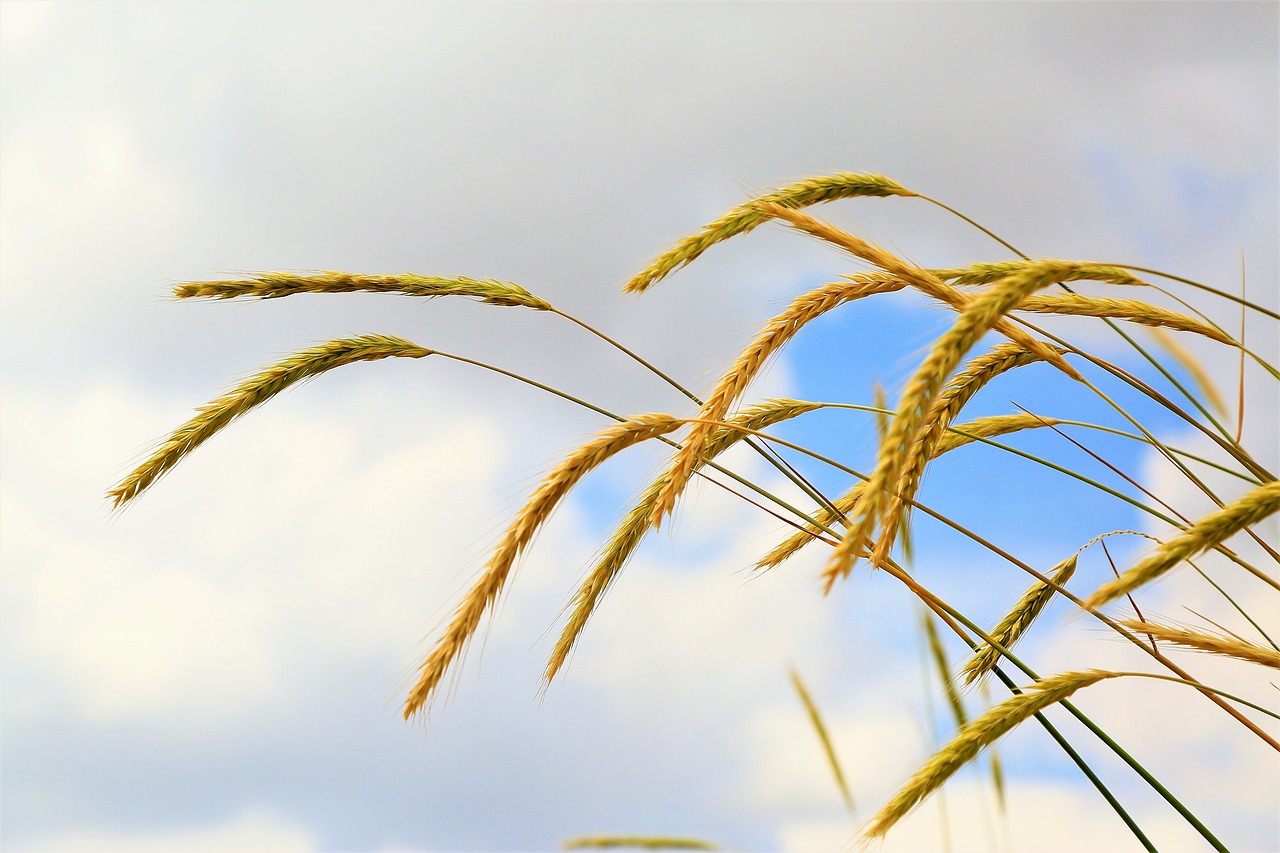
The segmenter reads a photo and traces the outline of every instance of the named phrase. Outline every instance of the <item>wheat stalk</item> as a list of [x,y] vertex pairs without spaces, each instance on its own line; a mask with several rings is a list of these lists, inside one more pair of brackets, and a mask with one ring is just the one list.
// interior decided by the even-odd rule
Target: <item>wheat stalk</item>
[[1280,510],[1280,480],[1263,484],[1235,501],[1205,516],[1177,536],[1156,548],[1154,552],[1114,580],[1102,586],[1086,599],[1082,606],[1088,609],[1095,609],[1166,573],[1185,560],[1193,558],[1220,544],[1239,532],[1258,523]]
[[864,197],[912,196],[916,194],[884,176],[864,173],[839,173],[834,175],[807,179],[759,197],[732,209],[694,234],[681,240],[633,277],[624,287],[625,292],[641,293],[674,271],[690,263],[712,246],[737,235],[745,233],[768,221],[769,216],[756,205],[762,201],[793,208],[798,208],[844,198]]
[[771,357],[787,345],[806,324],[839,306],[868,296],[900,290],[906,284],[891,273],[865,273],[849,277],[844,281],[825,284],[798,297],[782,312],[767,322],[749,345],[744,349],[707,396],[697,419],[705,423],[695,424],[672,461],[665,488],[654,503],[650,523],[656,530],[666,515],[672,511],[696,468],[701,450],[716,427],[711,421],[720,421]]
[[1032,690],[1016,695],[985,712],[962,730],[957,736],[922,767],[868,823],[862,834],[863,838],[869,840],[884,836],[892,827],[984,749],[1027,719],[1079,690],[1105,679],[1116,677],[1122,673],[1095,670],[1080,672],[1070,672],[1037,681]]
[[256,274],[252,279],[190,282],[175,286],[174,297],[218,299],[249,298],[272,299],[303,293],[331,293],[360,292],[398,293],[418,297],[461,296],[500,306],[521,306],[539,310],[553,310],[550,304],[515,284],[493,280],[482,281],[461,277],[438,277],[409,274],[373,276],[328,271],[310,275],[277,272]]
[[[1056,592],[1055,587],[1036,580],[1025,592],[1009,612],[989,634],[992,640],[1006,649],[1010,648],[1022,637]],[[1002,654],[997,647],[988,643],[981,643],[961,670],[965,686],[970,685],[992,670],[997,665]],[[1064,585],[1075,572],[1078,561],[1078,554],[1074,554],[1052,568],[1047,576],[1058,586]]]
[[455,611],[453,619],[431,653],[419,668],[419,679],[411,691],[402,712],[406,719],[420,709],[431,696],[452,663],[463,651],[478,627],[483,615],[498,598],[516,560],[560,501],[584,476],[616,453],[643,441],[669,433],[683,424],[683,420],[664,414],[643,414],[601,432],[575,450],[546,476],[513,519],[476,582]]
[[392,357],[422,358],[431,355],[433,351],[394,336],[370,334],[351,338],[333,340],[292,354],[281,361],[253,375],[229,391],[196,410],[196,414],[161,443],[149,458],[106,494],[115,508],[119,508],[139,495],[180,462],[183,458],[234,420],[295,384],[341,366],[362,361],[372,361]]
[[[549,684],[563,667],[604,594],[612,584],[649,529],[652,507],[667,484],[670,474],[666,471],[649,484],[610,537],[592,571],[575,592],[571,613],[551,654],[543,676],[544,683]],[[749,430],[759,430],[819,408],[821,404],[777,398],[746,409],[733,419],[732,423]],[[712,460],[742,439],[747,433],[719,426],[705,441],[703,450],[699,457],[700,463]]]

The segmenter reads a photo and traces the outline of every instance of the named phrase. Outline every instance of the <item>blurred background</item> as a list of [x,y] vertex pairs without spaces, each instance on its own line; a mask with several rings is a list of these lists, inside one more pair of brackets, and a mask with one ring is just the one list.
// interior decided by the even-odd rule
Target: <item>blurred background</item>
[[[2,772],[2,845],[11,850],[543,850],[590,832],[695,835],[735,849],[837,850],[855,832],[786,671],[795,665],[826,715],[862,818],[872,813],[947,735],[946,708],[927,697],[916,606],[890,579],[864,571],[823,599],[817,551],[759,579],[746,571],[788,528],[716,489],[696,489],[676,519],[641,550],[592,621],[565,676],[541,696],[538,680],[575,581],[662,453],[641,447],[598,471],[544,529],[447,701],[423,723],[404,724],[398,711],[414,668],[510,515],[549,464],[605,422],[597,415],[485,371],[440,359],[353,365],[289,392],[230,427],[120,515],[101,497],[165,434],[232,381],[316,340],[379,331],[523,373],[620,413],[691,410],[683,396],[557,316],[459,301],[312,294],[260,303],[175,303],[173,284],[271,270],[403,271],[512,280],[625,342],[696,391],[704,391],[761,324],[799,292],[861,267],[832,249],[775,225],[723,244],[638,299],[620,286],[662,248],[755,193],[817,173],[875,171],[960,209],[1029,254],[1153,266],[1224,288],[1277,308],[1278,6],[1268,3],[4,3],[0,5],[0,254]],[[1272,755],[1208,704],[1167,685],[1106,683],[1079,701],[1236,849],[1275,849],[1280,775]],[[1001,746],[1010,791],[1007,818],[997,817],[987,776],[970,771],[890,836],[884,850],[1058,850],[1135,848],[1124,827],[1041,731],[1025,727]],[[1135,511],[1017,462],[970,448],[931,474],[924,497],[1044,569],[1106,530],[1153,527]],[[846,308],[809,328],[749,394],[870,403],[878,381],[894,396],[949,317],[904,295]],[[848,200],[813,211],[928,266],[958,266],[1010,254],[967,224],[917,199]],[[921,520],[917,574],[980,621],[997,619],[1028,583],[1017,571]],[[1026,651],[1041,672],[1133,662],[1119,641],[1056,607]],[[1063,723],[1162,850],[1198,850],[1203,842],[1117,761]],[[1027,373],[978,400],[973,411],[1105,416],[1050,372]],[[820,413],[789,431],[866,471],[874,455],[875,421],[848,411]],[[1275,465],[1276,387],[1250,381],[1244,441]],[[1094,446],[1174,498],[1187,490],[1132,445],[1095,439]],[[1142,599],[1173,618],[1211,593],[1180,574]],[[1060,326],[1125,365],[1134,359],[1089,322]],[[1231,393],[1238,369],[1230,352],[1191,344]],[[1059,438],[1038,436],[1020,444],[1092,466]],[[1206,664],[1194,671],[1246,690],[1260,678]],[[1230,329],[1240,324],[1231,306],[1180,289]],[[1276,325],[1256,324],[1247,340],[1276,359]],[[1077,583],[1089,590],[1111,570],[1091,551]],[[734,464],[771,485],[778,476],[741,454]],[[1153,424],[1195,448],[1185,429],[1154,414]],[[1117,560],[1142,553],[1141,540],[1115,539]],[[1275,625],[1280,615],[1260,597],[1254,616]]]

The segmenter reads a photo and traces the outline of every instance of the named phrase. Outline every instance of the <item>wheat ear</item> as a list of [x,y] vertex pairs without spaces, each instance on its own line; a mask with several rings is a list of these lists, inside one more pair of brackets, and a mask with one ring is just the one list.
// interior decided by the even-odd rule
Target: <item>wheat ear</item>
[[987,711],[964,728],[957,736],[922,767],[868,823],[861,835],[866,840],[882,837],[898,822],[985,748],[1035,714],[1068,697],[1077,691],[1105,679],[1116,677],[1121,673],[1091,670],[1082,672],[1069,672],[1038,681],[1031,690],[1014,696]]
[[106,494],[116,509],[138,496],[200,445],[236,419],[293,385],[338,367],[360,361],[372,361],[392,357],[422,358],[431,355],[433,351],[396,337],[370,334],[351,338],[333,340],[292,354],[281,361],[257,373],[209,403],[197,409],[196,414],[161,443],[149,458]]
[[1097,608],[1166,573],[1185,560],[1193,558],[1223,542],[1242,530],[1258,523],[1280,510],[1280,480],[1263,484],[1235,501],[1205,516],[1177,536],[1156,548],[1154,552],[1114,580],[1102,586],[1086,599],[1082,606],[1088,609]]
[[847,810],[852,815],[855,811],[855,805],[852,793],[836,753],[835,748],[820,711],[796,669],[792,667],[789,672],[792,685],[805,709],[811,724],[822,746]]
[[[906,284],[890,273],[866,273],[848,277],[845,281],[825,284],[798,297],[782,312],[767,322],[753,340],[740,354],[707,395],[698,417],[701,421],[721,421],[770,358],[787,345],[806,324],[841,305],[872,295],[900,290]],[[673,459],[665,487],[653,507],[650,523],[655,529],[659,528],[664,517],[672,511],[693,474],[708,438],[717,428],[714,423],[694,424]]]
[[690,838],[659,836],[626,836],[601,835],[576,837],[565,841],[561,844],[561,849],[568,850],[595,849],[614,849],[621,848],[663,850],[695,850],[714,851],[722,848],[711,842]]
[[[845,250],[854,255],[896,275],[926,295],[962,312],[968,309],[976,297],[963,293],[927,270],[906,262],[882,248],[810,215],[775,204],[760,202],[757,206],[767,214],[783,221],[801,231]],[[1009,339],[1036,353],[1072,378],[1080,378],[1079,373],[1063,359],[1055,348],[1036,339],[1020,328],[1002,317],[997,319],[992,328]],[[1078,268],[1078,264],[1060,261],[1033,261],[1032,266],[1050,263],[1067,265],[1069,269]],[[1016,275],[1024,270],[1016,270],[1011,274]]]
[[[665,472],[651,482],[608,540],[592,571],[576,591],[571,605],[572,611],[552,652],[544,672],[543,681],[548,685],[561,670],[602,598],[622,570],[650,527],[652,507],[667,484],[669,473]],[[775,399],[748,408],[735,417],[732,422],[747,429],[758,430],[820,408],[820,404],[786,399]],[[711,461],[744,437],[745,433],[720,426],[709,436],[699,457],[700,461]]]
[[278,272],[256,274],[252,279],[191,282],[180,284],[173,291],[175,297],[219,299],[248,298],[271,299],[302,293],[322,293],[365,292],[399,293],[416,297],[463,296],[498,306],[521,306],[539,310],[552,310],[550,304],[515,284],[492,280],[482,281],[461,277],[438,277],[409,274],[373,276],[328,271],[311,275],[301,275]]
[[1154,327],[1149,330],[1151,334],[1173,359],[1187,371],[1205,396],[1209,403],[1224,420],[1228,417],[1227,406],[1216,384],[1199,359],[1173,335],[1159,327]]
[[839,173],[834,175],[811,178],[785,187],[733,208],[698,232],[683,239],[637,274],[623,287],[626,292],[641,293],[674,271],[690,263],[712,246],[734,236],[748,232],[768,220],[769,216],[756,206],[761,201],[797,208],[844,198],[859,197],[914,196],[917,195],[891,179],[880,175],[861,173]]
[[[958,286],[981,285],[991,283],[1034,262],[1030,260],[1020,259],[1008,261],[989,263],[976,263],[964,268],[954,269],[938,269],[930,270],[933,274]],[[1143,286],[1146,282],[1120,267],[1098,264],[1082,263],[1075,271],[1062,281],[1087,280],[1100,281],[1120,285]]]
[[900,479],[903,472],[912,470],[924,450],[917,441],[917,435],[940,387],[965,353],[1015,305],[1035,290],[1052,284],[1076,266],[1070,262],[1045,260],[1016,271],[993,285],[968,306],[949,330],[940,337],[904,391],[859,506],[859,517],[837,546],[825,576],[828,588],[851,569],[857,550],[879,525],[883,528],[873,558],[882,563],[892,547],[903,504],[893,499],[902,487]]
[[451,664],[463,651],[478,627],[483,615],[497,600],[516,560],[564,496],[589,472],[617,453],[640,442],[668,433],[682,425],[683,421],[666,414],[643,414],[601,432],[578,448],[551,470],[535,490],[512,521],[476,582],[455,611],[453,618],[435,647],[419,669],[419,679],[411,691],[402,712],[406,719],[420,709],[433,693]]
[[[990,637],[997,643],[1007,649],[1011,647],[1022,637],[1056,592],[1055,587],[1036,581],[1026,591],[1009,612],[990,633]],[[981,643],[961,670],[964,685],[970,685],[991,671],[998,663],[1002,653],[990,643]],[[1051,580],[1058,586],[1064,585],[1075,572],[1078,561],[1077,553],[1052,568],[1048,574]]]
[[1021,302],[1014,310],[1053,314],[1088,316],[1126,320],[1143,325],[1195,333],[1227,345],[1236,345],[1234,339],[1220,328],[1193,317],[1164,309],[1139,300],[1104,298],[1072,294],[1031,295]]
[[1273,649],[1255,644],[1238,637],[1213,634],[1198,631],[1185,627],[1140,620],[1120,620],[1119,624],[1131,632],[1148,636],[1154,639],[1213,654],[1232,657],[1270,667],[1280,669],[1280,653]]

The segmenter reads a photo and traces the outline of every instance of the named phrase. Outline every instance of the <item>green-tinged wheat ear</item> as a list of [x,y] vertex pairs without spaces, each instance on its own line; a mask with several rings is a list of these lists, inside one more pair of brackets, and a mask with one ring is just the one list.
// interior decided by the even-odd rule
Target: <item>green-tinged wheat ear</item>
[[828,587],[851,570],[857,550],[879,525],[881,529],[873,559],[883,563],[892,547],[904,504],[894,497],[903,490],[902,474],[918,469],[918,461],[927,450],[919,442],[919,435],[938,392],[955,366],[978,340],[1001,320],[1005,314],[1034,291],[1054,283],[1076,267],[1070,262],[1048,260],[1032,264],[1003,278],[973,300],[947,332],[942,335],[904,390],[888,434],[882,443],[877,462],[859,505],[859,517],[840,542],[825,575]]
[[891,179],[880,175],[861,173],[839,173],[834,175],[811,178],[766,194],[732,209],[694,234],[684,238],[638,273],[623,287],[626,292],[641,293],[674,271],[690,263],[712,246],[734,236],[748,232],[770,218],[757,207],[757,202],[766,201],[793,208],[799,208],[844,198],[864,197],[911,196],[917,195]]
[[682,425],[684,421],[666,414],[643,414],[601,432],[579,447],[549,472],[513,519],[477,580],[455,611],[452,620],[433,650],[419,668],[419,678],[405,703],[403,714],[407,720],[430,699],[449,667],[465,649],[478,627],[485,612],[496,602],[517,559],[530,543],[539,527],[547,520],[560,501],[584,476],[617,453],[638,443],[669,433]]
[[1183,532],[1156,548],[1154,552],[1114,580],[1102,586],[1086,599],[1084,606],[1090,609],[1097,608],[1163,575],[1185,560],[1192,558],[1224,542],[1237,533],[1260,522],[1280,510],[1280,480],[1263,484],[1235,501],[1205,516]]
[[821,713],[797,670],[793,666],[789,673],[792,685],[805,709],[810,722],[822,746],[829,765],[833,773],[847,811],[852,815],[855,811],[854,799]]
[[196,448],[234,420],[293,385],[338,367],[360,361],[372,361],[392,357],[423,358],[434,352],[398,337],[371,334],[350,338],[333,340],[295,353],[243,381],[233,389],[198,409],[196,414],[161,443],[151,456],[107,494],[116,509],[133,500]]
[[[1055,588],[1038,581],[1028,588],[1009,612],[990,633],[990,637],[997,643],[1007,649],[1013,646],[1026,632],[1056,592]],[[961,670],[965,686],[971,684],[991,671],[999,662],[1001,653],[996,647],[982,642]],[[1078,561],[1078,554],[1070,557],[1053,567],[1047,575],[1058,586],[1064,585],[1075,572]]]
[[1152,336],[1170,356],[1188,372],[1215,411],[1224,419],[1228,416],[1226,404],[1215,382],[1208,373],[1199,359],[1173,335],[1160,327],[1154,327],[1149,330]]
[[1121,673],[1092,670],[1081,672],[1069,672],[1038,681],[1031,690],[1017,695],[990,709],[964,728],[956,737],[922,767],[868,823],[863,832],[863,838],[869,840],[882,837],[898,822],[985,748],[1038,712],[1068,697],[1078,690],[1109,678],[1118,677]]
[[[954,269],[933,269],[932,273],[958,286],[989,284],[1012,272],[1024,268],[1035,261],[1019,259],[1001,262],[987,263],[976,263],[964,268]],[[1082,262],[1075,272],[1068,276],[1064,281],[1085,280],[1100,281],[1120,285],[1143,285],[1147,283],[1126,270],[1119,267]]]
[[174,297],[221,299],[246,298],[272,299],[303,293],[327,293],[364,292],[397,293],[418,297],[461,296],[500,306],[520,306],[540,310],[552,310],[550,304],[515,284],[493,280],[480,281],[462,277],[441,277],[410,274],[372,276],[328,271],[309,275],[276,272],[256,274],[250,279],[182,283],[174,288]]
[[[841,305],[870,296],[900,290],[906,284],[891,273],[866,273],[848,277],[845,281],[825,284],[798,297],[784,311],[765,323],[755,338],[739,355],[706,397],[698,418],[704,421],[721,421],[768,361],[791,341],[806,324]],[[714,423],[695,424],[674,456],[663,492],[654,504],[650,523],[657,529],[664,517],[672,511],[692,476],[707,439],[717,428]]]
[[1251,662],[1270,667],[1280,669],[1280,651],[1249,642],[1239,637],[1208,633],[1185,627],[1140,620],[1120,620],[1118,624],[1136,634],[1145,635],[1159,641],[1178,645],[1190,649]]
[[[572,611],[552,652],[544,673],[544,683],[549,684],[561,670],[602,598],[650,528],[649,521],[654,503],[666,485],[668,474],[664,473],[650,483],[610,537],[592,571],[576,591],[571,605]],[[744,409],[731,422],[747,429],[758,430],[820,408],[820,404],[787,399],[775,399]],[[745,433],[720,426],[706,439],[700,459],[705,462],[714,459],[742,439]]]
[[1170,311],[1139,300],[1104,298],[1072,294],[1031,295],[1022,301],[1014,310],[1051,314],[1087,316],[1126,320],[1143,325],[1199,334],[1223,344],[1235,345],[1234,339],[1219,328],[1196,318]]
[[[927,270],[905,261],[882,248],[835,226],[797,210],[766,202],[761,202],[756,205],[765,213],[784,222],[801,231],[840,248],[901,278],[910,286],[960,312],[967,311],[976,297],[960,291]],[[1055,348],[1034,338],[1022,329],[1002,317],[997,319],[992,328],[1009,339],[1036,353],[1072,378],[1079,378],[1078,372],[1066,362]],[[1032,264],[1069,264],[1061,261],[1036,261]]]
[[598,835],[577,837],[562,842],[561,849],[568,850],[595,849],[614,849],[623,848],[661,850],[707,850],[712,851],[721,849],[718,845],[704,840],[679,837],[650,836]]

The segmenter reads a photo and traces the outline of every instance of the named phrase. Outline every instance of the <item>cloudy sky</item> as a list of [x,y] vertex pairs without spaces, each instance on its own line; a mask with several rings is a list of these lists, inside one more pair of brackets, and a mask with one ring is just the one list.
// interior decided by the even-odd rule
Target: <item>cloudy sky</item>
[[[620,284],[666,245],[756,192],[813,174],[878,172],[962,210],[1032,255],[1130,262],[1238,289],[1243,258],[1250,298],[1277,307],[1277,6],[1272,3],[51,3],[0,3],[2,463],[0,640],[4,648],[2,844],[12,850],[548,850],[570,836],[600,833],[690,834],[736,849],[834,850],[854,833],[786,672],[794,664],[825,712],[863,818],[888,797],[946,733],[944,705],[925,700],[917,608],[892,580],[863,573],[824,600],[818,553],[754,581],[742,571],[787,529],[732,497],[704,488],[634,560],[591,625],[566,677],[541,697],[538,680],[563,606],[598,544],[661,454],[641,448],[601,470],[544,530],[448,701],[421,724],[403,724],[397,712],[414,665],[540,471],[604,422],[600,416],[470,366],[436,359],[351,366],[286,394],[226,430],[124,513],[112,516],[102,495],[163,435],[233,380],[317,340],[378,331],[524,373],[617,412],[689,411],[682,396],[557,316],[469,303],[355,295],[302,296],[262,303],[175,303],[172,284],[266,270],[404,271],[512,280],[622,340],[696,390],[704,390],[761,323],[802,290],[860,267],[831,249],[774,225],[717,248],[640,299],[621,295]],[[1079,701],[1236,850],[1276,848],[1280,771],[1266,748],[1207,703],[1169,685],[1105,683]],[[1123,826],[1042,732],[1026,728],[1001,747],[1010,785],[1008,818],[996,818],[985,776],[968,774],[889,837],[884,850],[999,849],[1135,849]],[[1015,461],[976,450],[939,466],[924,497],[1044,568],[1108,529],[1157,529],[1136,512]],[[905,297],[834,314],[807,332],[750,394],[869,403],[877,380],[895,394],[948,318]],[[930,266],[1005,259],[1009,252],[942,210],[913,199],[862,199],[824,207],[820,213]],[[995,619],[1027,584],[1019,572],[921,521],[916,572],[980,620]],[[1055,608],[1026,654],[1039,671],[1146,664],[1093,625]],[[1204,849],[1177,815],[1079,727],[1062,724],[1162,850]],[[1004,385],[974,411],[1108,416],[1043,372]],[[857,412],[825,412],[790,433],[867,469],[876,426]],[[1232,619],[1213,591],[1180,574],[1142,599],[1153,611],[1186,620],[1183,603]],[[1245,442],[1275,466],[1276,390],[1250,380]],[[1174,499],[1186,489],[1130,444],[1095,444]],[[1197,675],[1262,698],[1257,673],[1191,659]],[[1280,626],[1275,600],[1224,568],[1218,580],[1257,602],[1254,618]],[[1084,324],[1060,327],[1138,369],[1118,344]],[[1236,382],[1230,353],[1196,349],[1228,389]],[[1095,547],[1081,563],[1081,592],[1110,571]],[[1276,326],[1250,322],[1248,340],[1275,360]],[[1087,466],[1064,442],[1039,437],[1023,444]],[[1183,290],[1217,320],[1238,325],[1238,314]],[[777,479],[746,454],[733,463],[767,484]],[[1196,440],[1165,415],[1150,415],[1170,439]],[[1143,546],[1118,536],[1112,555],[1128,559]]]

